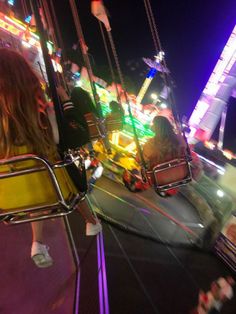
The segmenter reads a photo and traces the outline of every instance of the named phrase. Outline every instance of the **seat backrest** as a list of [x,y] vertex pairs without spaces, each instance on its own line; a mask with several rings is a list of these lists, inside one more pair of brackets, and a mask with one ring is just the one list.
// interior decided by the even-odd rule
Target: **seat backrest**
[[190,181],[191,181],[191,175],[190,168],[188,162],[188,161],[183,158],[179,158],[181,159],[176,159],[160,164],[156,165],[152,170],[148,170],[146,173],[148,179],[150,184],[156,186],[156,188],[160,189],[167,190],[180,185],[185,184]]
[[89,129],[90,139],[93,140],[103,137],[104,137],[104,133],[100,124],[102,124],[101,123],[97,117],[92,113],[88,113],[84,115]]
[[[72,162],[63,163],[59,163],[52,165],[45,159],[31,154],[26,154],[9,158],[9,159],[0,160],[0,216],[11,215],[13,223],[23,222],[60,216],[65,215],[72,211],[75,205],[82,196],[75,187],[65,169]],[[30,217],[32,213],[37,213],[34,218]]]
[[119,131],[123,129],[123,124],[122,115],[118,113],[119,114],[111,114],[106,117],[105,122],[106,126],[106,130],[109,132]]

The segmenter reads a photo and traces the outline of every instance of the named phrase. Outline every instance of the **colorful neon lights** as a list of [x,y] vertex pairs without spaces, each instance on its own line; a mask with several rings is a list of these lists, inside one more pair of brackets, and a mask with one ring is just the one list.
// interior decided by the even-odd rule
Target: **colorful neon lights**
[[[204,117],[209,110],[215,110],[210,106],[214,104],[215,98],[217,98],[220,87],[224,82],[226,87],[221,96],[222,102],[226,103],[228,99],[228,94],[227,85],[226,81],[229,74],[236,61],[236,24],[229,38],[213,71],[192,114],[189,120],[190,127],[192,131],[191,134],[192,137],[199,127],[199,123],[204,123]],[[219,118],[221,114],[219,110],[219,114],[215,114],[213,118],[217,121],[212,121],[211,129],[215,127]],[[210,135],[214,130],[214,129],[208,134]],[[226,98],[222,100],[222,96]]]
[[[25,27],[13,20],[8,17],[3,15],[1,19],[0,17],[0,28],[9,33],[17,37],[19,37],[25,42],[27,42],[27,46],[31,45],[37,47],[35,48],[40,48],[39,37],[33,33],[31,32]],[[25,43],[22,44],[25,46]]]

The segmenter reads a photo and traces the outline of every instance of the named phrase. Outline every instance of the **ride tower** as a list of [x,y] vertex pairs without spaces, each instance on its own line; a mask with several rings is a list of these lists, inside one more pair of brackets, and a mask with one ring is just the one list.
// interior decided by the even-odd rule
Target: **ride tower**
[[194,141],[205,141],[210,139],[221,118],[218,146],[219,150],[223,148],[223,141],[224,129],[226,118],[228,100],[231,96],[235,97],[234,91],[236,87],[236,24],[229,38],[211,75],[203,91],[189,120],[189,124],[191,131],[189,136]]
[[164,72],[168,73],[168,69],[165,68],[161,63],[164,57],[164,52],[162,51],[161,50],[157,56],[156,55],[154,61],[148,58],[143,58],[143,60],[150,68],[150,69],[142,86],[138,94],[136,99],[136,103],[139,105],[141,102],[143,98],[153,79],[159,70],[159,72]]

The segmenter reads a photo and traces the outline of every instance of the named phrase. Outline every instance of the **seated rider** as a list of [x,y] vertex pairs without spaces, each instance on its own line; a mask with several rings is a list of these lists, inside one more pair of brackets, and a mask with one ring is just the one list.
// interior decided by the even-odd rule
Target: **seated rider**
[[[148,170],[152,170],[156,166],[162,163],[170,161],[177,158],[184,157],[186,149],[186,144],[182,136],[176,134],[171,124],[167,118],[163,116],[156,116],[153,120],[152,129],[155,133],[154,137],[150,138],[143,146],[142,151],[144,161]],[[168,174],[168,176],[163,174],[162,181],[163,179],[163,185],[173,179],[174,182],[176,175],[179,176],[179,171],[183,172],[183,177],[185,174],[185,169],[176,168],[175,170],[174,167]],[[166,193],[170,195],[176,194],[177,190],[176,189],[171,189]],[[136,160],[140,163],[140,157],[141,156],[137,155]]]
[[[62,103],[63,110],[65,118],[68,122],[70,126],[70,132],[68,132],[68,136],[66,138],[67,142],[71,145],[69,146],[76,149],[83,146],[87,144],[87,148],[89,149],[89,156],[86,157],[85,162],[85,170],[91,170],[91,175],[88,181],[88,191],[91,192],[95,183],[102,175],[103,171],[103,167],[99,160],[95,158],[93,149],[91,141],[89,136],[89,132],[87,124],[83,114],[82,115],[79,109],[79,106],[74,105],[74,103],[70,100],[68,100],[68,96],[66,91],[61,85],[57,89],[58,94]],[[80,92],[86,96],[84,96],[90,104],[90,95],[85,91]],[[75,162],[75,164],[79,165],[79,163]],[[72,133],[74,128],[74,134]]]
[[119,103],[115,101],[111,101],[109,104],[110,109],[111,111],[109,115],[106,117],[110,117],[114,119],[119,118],[123,118],[124,114],[124,111],[122,107]]
[[[83,118],[86,118],[86,115],[90,113],[94,115],[97,118],[99,118],[99,112],[95,105],[94,105],[89,93],[80,87],[77,86],[72,89],[71,94],[71,100],[74,105],[76,113],[76,116]],[[109,141],[106,135],[103,140],[105,148],[106,148],[108,154],[112,153],[111,152],[111,149]],[[95,153],[93,147],[91,139],[90,140],[87,144],[88,150],[90,151],[90,155],[93,157]],[[101,123],[100,126],[103,130],[103,126]],[[96,94],[97,99],[100,98]]]
[[[22,56],[14,51],[2,48],[0,50],[0,131],[0,159],[7,159],[11,157],[27,154],[35,154],[46,159],[53,164],[54,163],[61,160],[57,150],[57,146],[59,139],[55,116],[45,97],[40,81],[30,66]],[[54,204],[57,200],[54,189],[50,183],[49,177],[46,171],[39,171],[23,175],[5,179],[0,181],[0,208],[7,213],[8,212],[20,208],[28,208],[43,205]],[[50,267],[54,262],[48,252],[48,247],[43,244],[43,221],[35,221],[31,223],[32,231],[32,239],[31,256],[37,267]],[[94,235],[101,231],[101,225],[85,200],[75,205],[76,209],[83,215],[86,223],[86,235]],[[78,194],[80,191],[71,179],[65,168],[59,168],[54,170],[64,198],[69,200],[72,195]],[[30,168],[38,163],[28,161],[18,163],[17,169]],[[0,172],[11,172],[13,166],[9,165],[0,166]]]
[[105,120],[107,131],[117,131],[122,129],[124,113],[124,111],[122,107],[119,103],[115,101],[111,101],[109,104],[109,105],[111,112],[107,115]]
[[[163,116],[156,116],[153,120],[152,129],[155,133],[154,137],[147,140],[143,147],[143,153],[144,161],[147,163],[148,169],[151,169],[158,164],[159,164],[181,157],[185,156],[186,144],[182,137],[182,136],[176,134],[171,124],[167,118]],[[139,161],[141,159],[138,157]]]

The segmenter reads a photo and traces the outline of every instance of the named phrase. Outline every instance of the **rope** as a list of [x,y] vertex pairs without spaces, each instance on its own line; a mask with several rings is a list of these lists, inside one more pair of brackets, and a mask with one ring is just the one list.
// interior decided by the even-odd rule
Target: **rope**
[[25,0],[21,0],[22,9],[23,11],[24,17],[27,17],[27,14],[28,12]]
[[58,39],[58,46],[62,49],[64,56],[65,54],[65,49],[61,34],[58,22],[57,15],[56,15],[54,7],[53,2],[54,1],[50,0],[50,6],[52,14],[52,16],[55,28],[55,34],[57,35]]
[[59,145],[62,152],[65,148],[65,139],[63,135],[63,131],[64,122],[62,109],[58,96],[56,88],[55,75],[50,57],[48,54],[48,50],[46,44],[46,36],[41,19],[39,12],[39,2],[34,0],[30,0],[32,11],[35,17],[36,26],[38,31],[40,35],[40,42],[43,56],[46,70],[50,89],[51,93],[51,97],[53,101],[55,110],[56,118],[58,125],[59,135],[60,141]]
[[108,61],[109,67],[111,74],[112,79],[115,84],[116,91],[117,95],[117,98],[120,105],[121,103],[120,95],[119,93],[115,77],[115,75],[112,64],[111,58],[107,44],[104,31],[102,24],[103,23],[99,21],[99,25],[101,33],[102,36],[105,49]]
[[63,73],[58,74],[59,78],[60,79],[61,79],[63,85],[68,92],[69,90],[64,75],[65,74],[64,67],[64,62],[66,58],[65,49],[62,38],[59,26],[57,17],[55,11],[54,7],[53,2],[54,1],[50,0],[50,11],[48,12],[51,12],[52,16],[50,16],[51,24],[52,27],[55,40],[56,46],[61,48],[63,53],[62,52],[61,60],[62,60],[61,64],[63,69]]
[[[168,94],[168,102],[170,103],[175,122],[176,128],[179,134],[181,134],[184,139],[186,144],[187,158],[187,159],[191,158],[191,153],[184,131],[183,133],[182,125],[180,121],[179,115],[175,102],[172,90],[170,87],[169,77],[167,73],[163,70],[168,69],[167,66],[165,58],[164,57],[160,64],[162,68],[162,77],[165,85],[170,88],[170,92]],[[159,35],[155,21],[152,8],[151,7],[150,0],[144,0],[144,4],[150,28],[152,35],[155,48],[158,54],[158,51],[163,51]]]
[[87,53],[86,48],[85,41],[81,25],[77,9],[76,4],[74,0],[70,0],[70,4],[73,17],[76,29],[77,34],[79,41],[82,54],[85,65],[87,69],[89,79],[94,101],[98,110],[100,119],[104,117],[103,116],[100,103],[97,96],[96,87],[93,80],[93,74],[90,61]]
[[[160,39],[155,21],[153,13],[150,2],[149,0],[144,0],[144,3],[147,16],[152,36],[154,44],[157,53],[158,55],[159,51],[163,51]],[[173,111],[174,103],[174,99],[173,99],[171,90],[170,88],[170,92],[168,95],[169,101],[172,107],[172,111],[174,115],[175,119],[175,122],[177,130],[179,130],[179,119],[178,114],[175,107]],[[162,70],[162,77],[164,81],[164,84],[168,87],[170,86],[167,75],[164,70],[167,69],[167,65],[164,57],[163,59],[160,63]]]
[[147,16],[151,32],[154,45],[155,46],[156,54],[158,54],[158,53],[161,49],[160,50],[160,46],[156,37],[157,37],[155,33],[154,32],[154,28],[152,22],[151,15],[150,15],[148,3],[144,0],[144,3]]
[[45,19],[48,26],[48,36],[51,41],[58,47],[56,35],[55,37],[55,34],[52,19],[50,13],[49,7],[47,1],[43,0],[41,0],[42,2],[43,14],[44,12]]
[[146,164],[144,159],[143,154],[139,141],[135,125],[131,109],[130,103],[128,98],[124,81],[120,65],[117,52],[116,49],[111,32],[112,31],[109,31],[107,32],[111,47],[116,65],[119,78],[124,90],[125,99],[128,106],[128,110],[132,126],[134,135],[134,138],[138,153],[140,157],[141,161],[141,165],[145,168],[146,168]]
[[[53,19],[55,23],[55,18],[51,16],[51,11],[48,4],[47,0],[40,0],[40,5],[43,11],[43,13],[47,27],[47,30],[45,30],[47,33],[47,37],[52,41],[54,45],[56,50],[57,50],[58,46],[57,36],[56,36],[54,28]],[[67,87],[65,80],[64,75],[58,72],[55,73],[57,83],[62,84],[66,89]]]

